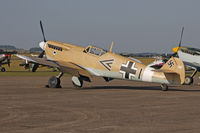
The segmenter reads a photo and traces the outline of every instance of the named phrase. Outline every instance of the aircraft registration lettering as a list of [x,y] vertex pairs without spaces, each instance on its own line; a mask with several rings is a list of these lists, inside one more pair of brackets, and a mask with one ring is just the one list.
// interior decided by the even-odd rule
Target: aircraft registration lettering
[[136,63],[129,61],[128,60],[126,64],[122,64],[120,69],[120,73],[121,73],[123,78],[128,79],[132,79],[132,77],[135,77],[137,70],[137,68],[135,66]]

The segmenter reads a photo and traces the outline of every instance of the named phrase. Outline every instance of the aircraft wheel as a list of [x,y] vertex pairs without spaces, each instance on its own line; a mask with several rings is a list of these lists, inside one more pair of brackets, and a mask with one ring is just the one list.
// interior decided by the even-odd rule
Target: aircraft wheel
[[72,78],[72,82],[74,86],[74,87],[79,88],[81,88],[83,84],[83,80],[77,77],[73,76]]
[[189,76],[186,76],[184,82],[185,85],[189,85],[193,83],[193,78]]
[[6,70],[3,66],[1,69],[1,72],[5,72]]
[[168,91],[168,87],[167,84],[161,84],[162,91]]
[[54,76],[50,77],[50,78],[48,82],[48,87],[51,88],[61,88],[60,81],[61,83],[60,79],[55,76]]

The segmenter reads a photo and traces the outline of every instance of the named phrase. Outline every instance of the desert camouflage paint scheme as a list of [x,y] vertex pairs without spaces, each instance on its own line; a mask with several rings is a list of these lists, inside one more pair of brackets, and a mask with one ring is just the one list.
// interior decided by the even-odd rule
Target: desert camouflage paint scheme
[[85,47],[86,48],[70,44],[54,41],[48,41],[41,46],[45,51],[47,59],[39,59],[32,57],[27,57],[19,55],[17,56],[29,61],[45,65],[56,67],[62,72],[71,74],[73,76],[80,77],[84,76],[91,80],[92,80],[92,76],[100,76],[100,77],[116,79],[131,80],[150,82],[169,84],[183,84],[185,75],[185,69],[182,61],[177,58],[172,57],[160,70],[156,70],[132,59],[124,57],[114,53],[92,46]]

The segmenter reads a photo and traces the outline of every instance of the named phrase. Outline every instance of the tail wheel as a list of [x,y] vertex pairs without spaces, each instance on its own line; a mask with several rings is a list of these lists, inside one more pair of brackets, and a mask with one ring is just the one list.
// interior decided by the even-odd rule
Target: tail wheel
[[161,84],[162,91],[168,91],[168,86],[165,84]]
[[185,79],[184,83],[185,85],[189,85],[193,83],[193,78],[189,76],[186,76]]
[[53,76],[49,79],[48,83],[48,87],[51,88],[61,88],[60,83],[61,83],[60,79],[55,76]]

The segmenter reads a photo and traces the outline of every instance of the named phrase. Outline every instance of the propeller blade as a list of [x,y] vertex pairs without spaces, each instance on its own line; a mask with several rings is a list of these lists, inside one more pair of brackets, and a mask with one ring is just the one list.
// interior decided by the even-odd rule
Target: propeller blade
[[[33,72],[35,72],[37,69],[39,65],[37,62],[36,64],[34,64],[32,71]],[[37,57],[39,58],[43,58],[45,51],[41,51],[43,52]]]
[[179,47],[181,47],[183,34],[184,28],[185,27],[182,27],[181,38],[180,37]]
[[37,63],[35,64],[34,65],[32,69],[32,72],[35,72],[39,66],[39,64]]
[[40,21],[40,26],[42,33],[44,42],[46,42],[46,37],[45,39],[44,31],[41,19]]
[[39,58],[43,58],[45,51],[42,51],[38,57]]
[[170,58],[173,57],[177,57],[177,53],[173,53],[170,57]]

